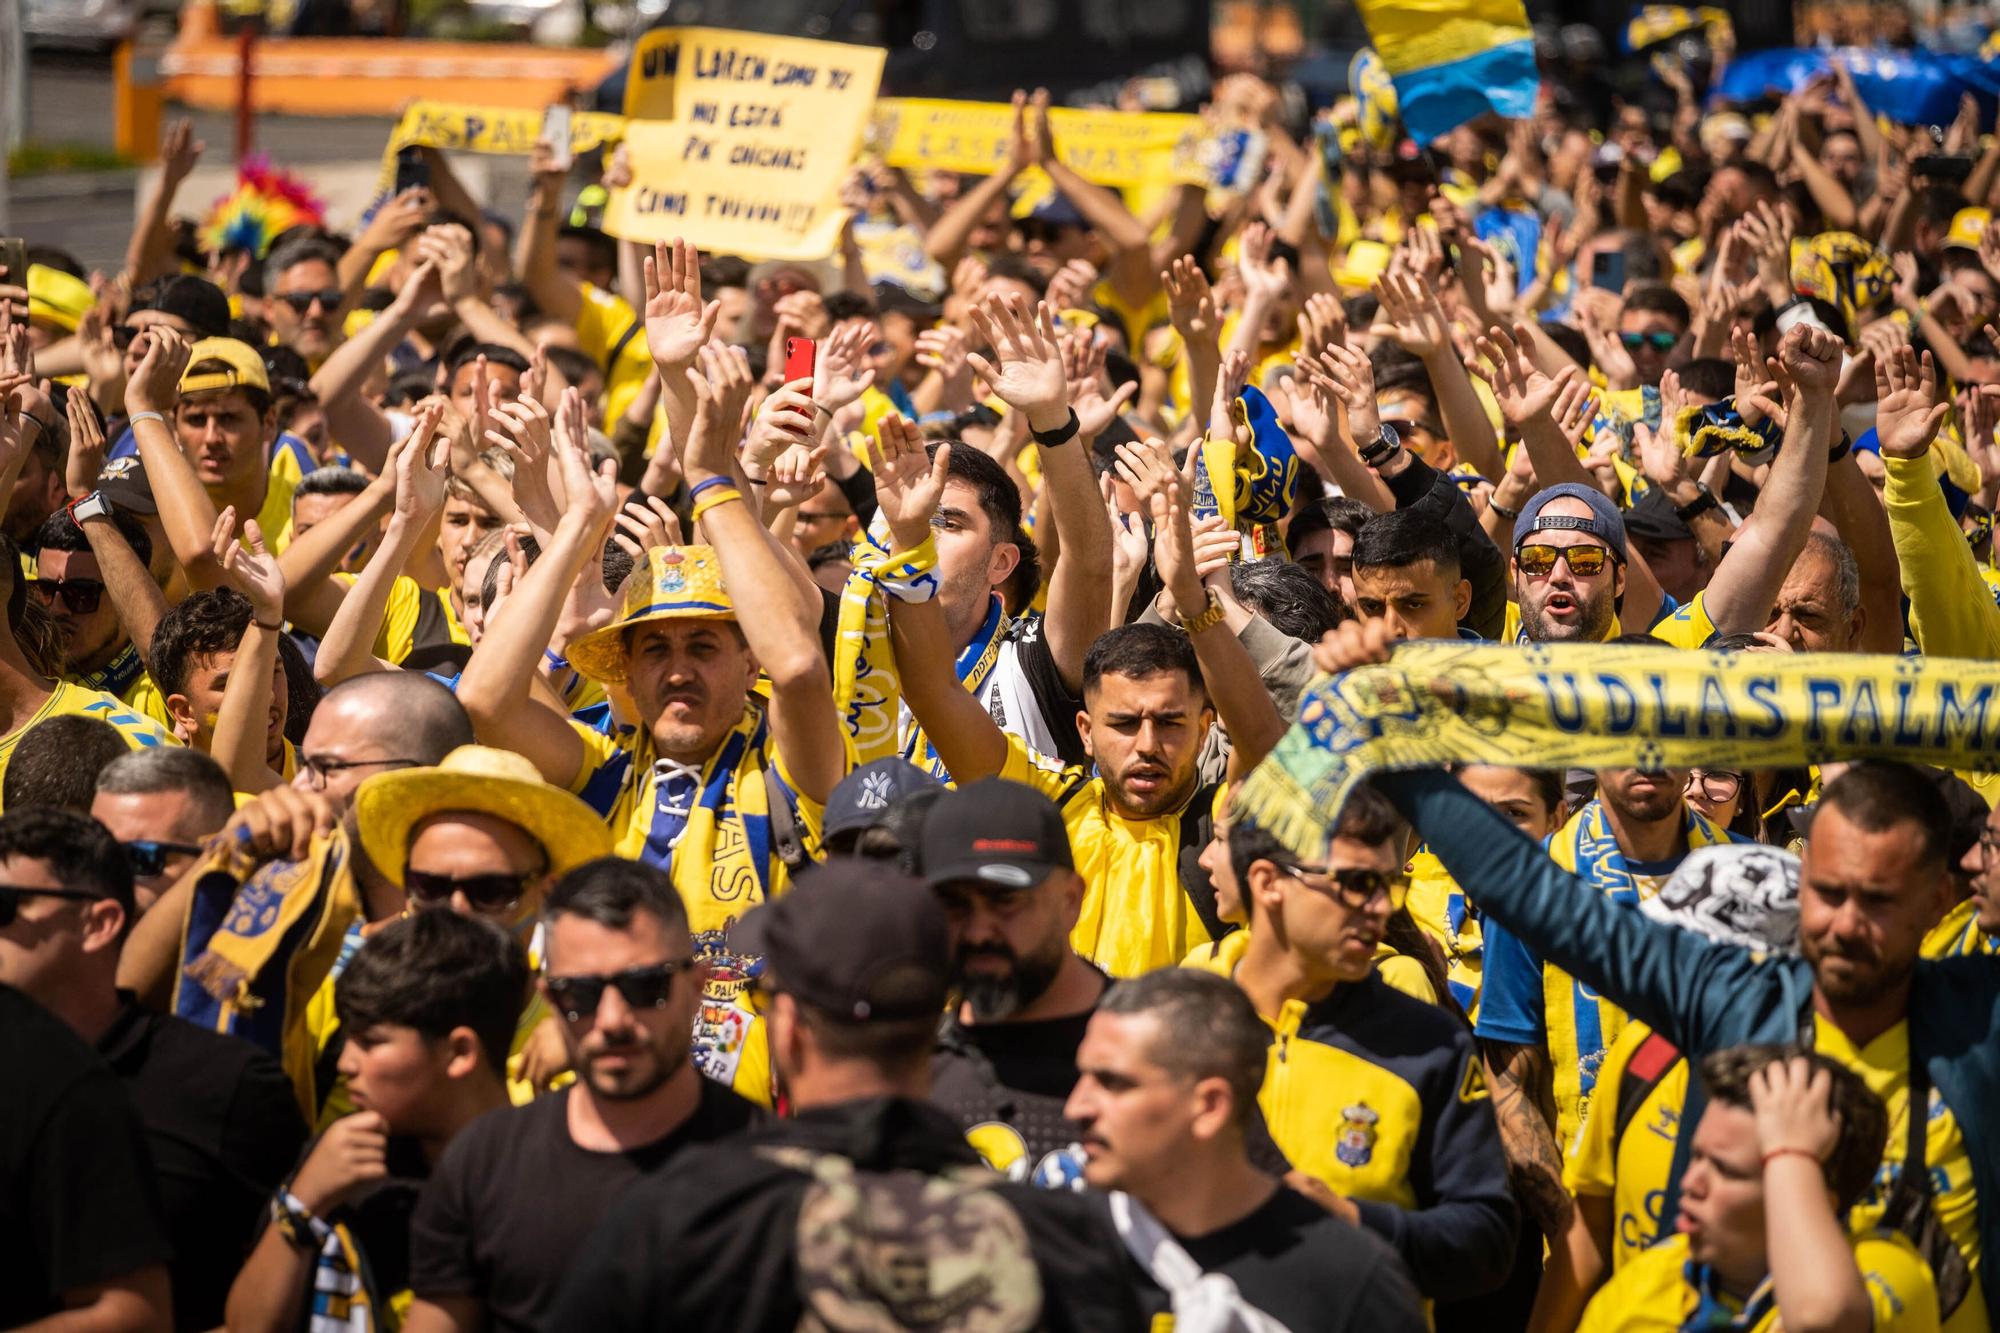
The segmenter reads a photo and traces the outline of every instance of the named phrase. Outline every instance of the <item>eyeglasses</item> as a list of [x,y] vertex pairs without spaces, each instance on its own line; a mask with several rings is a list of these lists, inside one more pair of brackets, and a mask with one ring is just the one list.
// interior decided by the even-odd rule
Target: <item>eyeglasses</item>
[[1603,572],[1608,561],[1614,558],[1609,548],[1595,545],[1560,547],[1542,543],[1531,543],[1518,546],[1514,555],[1522,572],[1532,577],[1543,577],[1552,573],[1559,558],[1566,561],[1572,574],[1580,578],[1593,577]]
[[544,980],[549,998],[568,1021],[579,1022],[595,1016],[606,987],[615,986],[627,1005],[636,1010],[664,1008],[672,994],[674,977],[695,967],[695,959],[689,958],[601,975],[560,976],[545,975]]
[[29,587],[45,606],[52,606],[58,597],[71,612],[78,615],[87,615],[95,612],[100,606],[106,584],[95,580],[71,580],[61,581],[39,578],[29,582]]
[[405,868],[404,890],[410,900],[420,907],[429,908],[449,903],[455,894],[462,893],[474,910],[484,913],[497,913],[515,906],[526,894],[532,875],[497,872],[458,877]]
[[95,901],[106,895],[80,890],[0,885],[0,927],[11,926],[18,918],[22,900],[29,897],[45,897],[81,901]]
[[332,775],[358,768],[373,766],[408,767],[424,765],[422,760],[398,758],[367,760],[347,760],[301,755],[298,766],[308,777],[311,786],[316,789],[323,788]]
[[1649,345],[1654,349],[1663,353],[1673,350],[1680,340],[1680,335],[1665,331],[1656,331],[1648,333],[1621,333],[1618,338],[1626,349],[1636,351]]
[[1743,774],[1731,771],[1694,769],[1690,773],[1686,790],[1691,791],[1698,789],[1705,798],[1716,803],[1724,803],[1734,799],[1740,792],[1743,781]]
[[339,309],[345,295],[339,287],[315,291],[290,292],[278,295],[277,299],[288,305],[298,314],[304,316],[316,302],[329,312]]
[[1385,896],[1392,911],[1401,910],[1407,895],[1408,880],[1402,876],[1360,867],[1337,869],[1303,866],[1285,863],[1283,867],[1290,875],[1317,892],[1330,893],[1344,906],[1354,910],[1366,909],[1378,896]]
[[199,855],[203,850],[199,845],[151,840],[134,840],[121,843],[127,853],[135,875],[142,878],[156,876],[164,872],[168,857],[176,855]]

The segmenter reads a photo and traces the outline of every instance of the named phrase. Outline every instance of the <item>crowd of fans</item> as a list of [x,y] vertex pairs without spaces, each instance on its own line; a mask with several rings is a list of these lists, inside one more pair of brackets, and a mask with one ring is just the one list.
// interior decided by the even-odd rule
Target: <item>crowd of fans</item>
[[2000,146],[1972,106],[1942,134],[1876,117],[1845,74],[1757,106],[1708,99],[1709,70],[1661,61],[1644,96],[1468,123],[1423,149],[1377,142],[1352,99],[1301,125],[1278,86],[1231,77],[1207,113],[1269,154],[1247,189],[1110,190],[1065,166],[1040,94],[1017,97],[1010,157],[984,179],[857,166],[841,250],[820,263],[761,263],[608,237],[543,146],[526,200],[477,205],[429,149],[429,184],[382,200],[353,237],[300,228],[255,251],[192,252],[173,205],[201,149],[177,126],[120,274],[95,276],[46,246],[0,280],[0,763],[0,1327],[121,1329],[940,1328],[1986,1330],[2000,1307],[1983,1270],[2000,1188],[2000,823],[1990,777],[1874,761],[1791,770],[1458,768],[1382,775],[1325,815],[1320,855],[1300,859],[1231,797],[1287,731],[1311,678],[1384,660],[1405,639],[1654,644],[1660,652],[2000,655],[1992,518],[2000,486]]

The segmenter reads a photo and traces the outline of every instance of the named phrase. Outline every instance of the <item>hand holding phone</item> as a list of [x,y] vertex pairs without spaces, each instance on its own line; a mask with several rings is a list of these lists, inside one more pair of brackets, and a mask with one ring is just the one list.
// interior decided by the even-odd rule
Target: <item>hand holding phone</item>
[[574,164],[571,146],[571,128],[572,110],[567,104],[558,103],[547,108],[542,125],[540,137],[551,146],[551,167],[567,171]]
[[[817,344],[815,339],[788,336],[786,340],[786,351],[783,378],[784,384],[802,380],[812,381],[816,371]],[[811,425],[811,417],[803,412],[792,410],[792,414]]]
[[410,144],[397,152],[394,193],[399,196],[412,189],[428,189],[430,184],[430,173],[429,162],[421,146]]

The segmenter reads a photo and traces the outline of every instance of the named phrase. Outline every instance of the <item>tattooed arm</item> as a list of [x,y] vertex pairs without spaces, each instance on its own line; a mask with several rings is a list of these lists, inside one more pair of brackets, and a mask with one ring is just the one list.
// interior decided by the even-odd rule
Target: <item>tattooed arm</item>
[[1560,1238],[1570,1225],[1574,1202],[1562,1181],[1562,1153],[1556,1141],[1550,1061],[1542,1047],[1481,1039],[1479,1043],[1504,1151],[1507,1155],[1509,1180],[1526,1214],[1549,1238]]

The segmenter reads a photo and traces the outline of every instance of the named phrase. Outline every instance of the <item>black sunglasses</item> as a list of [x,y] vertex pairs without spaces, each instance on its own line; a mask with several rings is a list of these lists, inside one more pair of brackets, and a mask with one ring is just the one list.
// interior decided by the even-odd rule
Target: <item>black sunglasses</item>
[[1680,335],[1665,331],[1656,331],[1647,333],[1620,333],[1620,340],[1627,349],[1636,351],[1649,344],[1655,349],[1661,352],[1671,351],[1680,342]]
[[328,312],[336,311],[342,304],[344,294],[338,287],[320,290],[284,293],[275,298],[284,302],[300,315],[306,315],[316,301]]
[[0,885],[0,929],[12,924],[18,919],[22,899],[30,897],[49,897],[80,901],[94,901],[102,898],[106,895],[80,890]]
[[486,913],[503,911],[517,904],[525,895],[532,876],[527,874],[490,873],[458,877],[406,869],[404,887],[409,899],[421,907],[433,907],[448,903],[455,893],[462,893],[475,910]]
[[104,582],[93,580],[72,580],[60,581],[37,577],[28,584],[45,606],[52,606],[58,597],[73,614],[82,615],[94,613],[100,605],[105,586]]
[[173,855],[199,855],[203,850],[199,845],[152,840],[131,840],[121,844],[128,854],[135,876],[144,878],[159,875],[164,871],[167,858]]
[[672,994],[674,977],[693,968],[696,960],[689,958],[599,975],[544,976],[548,997],[568,1021],[579,1022],[594,1016],[607,987],[615,986],[626,1004],[634,1010],[664,1007]]

